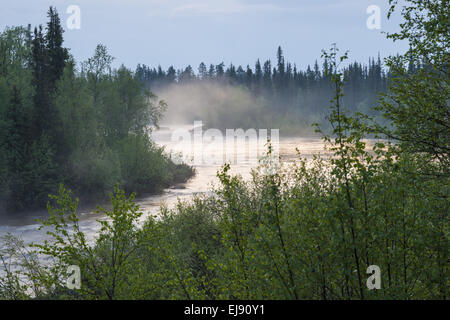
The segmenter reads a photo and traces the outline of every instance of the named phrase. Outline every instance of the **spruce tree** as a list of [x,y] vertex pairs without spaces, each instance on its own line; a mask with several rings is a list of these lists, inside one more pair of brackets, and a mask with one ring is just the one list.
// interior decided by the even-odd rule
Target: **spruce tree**
[[32,42],[32,59],[31,63],[33,79],[33,84],[35,88],[33,120],[34,124],[34,133],[35,137],[39,137],[44,131],[48,130],[50,126],[49,117],[50,111],[49,106],[50,96],[50,92],[49,88],[50,86],[48,77],[49,73],[47,72],[49,63],[49,59],[47,50],[45,46],[45,40],[42,31],[42,27],[40,24],[39,28],[34,28],[34,36]]
[[61,26],[60,19],[57,12],[55,8],[50,7],[48,12],[49,22],[47,23],[45,41],[48,54],[48,62],[49,62],[47,71],[48,73],[48,78],[51,90],[53,91],[55,88],[56,82],[62,75],[67,61],[69,57],[68,50],[62,47],[63,41],[63,34],[64,30]]
[[206,65],[202,62],[201,62],[198,69],[199,75],[202,80],[206,79],[207,77],[207,70]]

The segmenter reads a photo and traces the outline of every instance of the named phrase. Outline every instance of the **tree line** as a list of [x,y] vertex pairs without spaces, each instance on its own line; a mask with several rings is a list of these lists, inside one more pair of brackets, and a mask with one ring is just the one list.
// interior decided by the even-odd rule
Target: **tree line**
[[[284,113],[294,111],[308,113],[325,114],[328,110],[329,100],[332,95],[332,90],[328,74],[332,73],[332,66],[326,58],[320,66],[317,59],[311,68],[310,64],[305,71],[297,69],[296,65],[285,61],[284,54],[282,48],[278,47],[276,61],[274,65],[271,60],[267,60],[262,64],[258,58],[253,68],[248,65],[244,68],[230,64],[227,68],[223,62],[217,65],[200,63],[197,73],[190,65],[185,68],[176,70],[172,65],[166,71],[159,66],[155,68],[139,64],[135,72],[148,87],[157,88],[177,83],[181,84],[198,81],[212,81],[229,85],[234,85],[242,87],[250,91],[254,96],[263,96],[271,102],[273,111]],[[344,70],[344,74],[347,80],[345,86],[346,95],[344,99],[349,110],[369,111],[370,107],[375,103],[378,93],[386,92],[390,77],[390,72],[384,68],[380,56],[376,59],[370,57],[368,65],[357,62],[350,63]],[[411,62],[410,72],[421,66]]]
[[[278,47],[275,63],[268,59],[262,63],[258,58],[253,68],[248,65],[244,67],[231,64],[227,66],[222,62],[216,65],[212,64],[208,66],[203,62],[198,66],[197,73],[190,65],[182,69],[176,69],[171,65],[166,71],[160,66],[152,68],[144,64],[138,64],[135,73],[146,87],[163,92],[167,88],[173,86],[186,87],[197,85],[204,90],[206,96],[209,87],[200,87],[204,85],[212,85],[237,88],[248,93],[253,97],[257,112],[252,108],[246,113],[253,113],[249,119],[242,111],[246,107],[230,106],[227,114],[223,117],[225,111],[221,110],[221,115],[208,115],[208,110],[204,110],[199,114],[192,115],[196,119],[201,118],[207,127],[222,128],[247,126],[252,127],[263,127],[280,128],[282,134],[310,134],[311,123],[323,122],[329,111],[329,102],[333,94],[333,89],[330,85],[330,75],[333,71],[332,63],[328,59],[323,59],[321,64],[316,60],[312,66],[308,65],[306,70],[299,70],[296,65],[285,60],[283,49]],[[389,67],[384,65],[380,56],[376,58],[370,58],[368,64],[354,61],[343,68],[343,74],[345,78],[343,103],[349,112],[363,112],[369,115],[377,116],[379,121],[383,121],[382,117],[373,107],[381,94],[386,93],[392,80],[392,75]],[[425,61],[409,59],[407,68],[407,72],[412,74],[425,66]]]

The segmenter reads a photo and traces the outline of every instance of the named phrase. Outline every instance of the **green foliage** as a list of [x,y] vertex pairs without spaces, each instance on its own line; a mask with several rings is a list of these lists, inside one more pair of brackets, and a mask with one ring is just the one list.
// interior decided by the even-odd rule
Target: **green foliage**
[[131,135],[120,142],[118,148],[120,156],[120,166],[124,181],[123,185],[126,190],[133,190],[140,193],[145,192],[157,192],[161,188],[172,182],[170,172],[167,163],[169,160],[164,157],[163,150],[154,145],[146,136],[140,134],[136,135]]
[[[409,40],[410,48],[404,55],[387,59],[387,64],[392,70],[393,78],[389,93],[381,101],[377,107],[389,121],[391,127],[376,126],[376,130],[382,133],[389,138],[397,141],[401,150],[417,155],[429,164],[422,173],[426,175],[439,176],[445,179],[449,179],[449,143],[450,139],[449,120],[449,108],[450,86],[449,65],[450,59],[448,30],[450,18],[449,4],[447,0],[409,0],[402,10],[404,19],[399,32],[387,35],[394,40]],[[408,72],[412,64],[423,65],[420,69]],[[398,6],[397,1],[391,0],[391,13]]]
[[[340,164],[332,164],[332,160],[315,157],[313,161],[303,159],[269,174],[264,164],[254,171],[252,180],[247,182],[238,176],[230,176],[226,165],[219,174],[221,184],[212,195],[196,197],[189,202],[180,202],[172,211],[163,207],[159,218],[148,216],[141,228],[136,227],[141,214],[132,197],[127,200],[122,190],[111,196],[112,209],[104,211],[100,233],[93,243],[88,243],[78,224],[76,205],[64,189],[60,189],[56,207],[49,206],[50,218],[44,223],[53,239],[38,246],[40,254],[49,256],[54,263],[48,269],[58,290],[48,291],[40,289],[44,296],[53,298],[110,299],[440,299],[446,296],[448,244],[447,200],[436,196],[438,189],[447,188],[432,181],[422,182],[419,174],[411,179],[410,172],[419,169],[412,156],[395,158],[388,152],[375,157],[369,166],[360,162],[365,171],[353,166],[345,179]],[[74,292],[63,288],[64,265],[79,264],[82,274],[82,289]],[[367,267],[374,264],[381,266],[382,289],[370,291],[366,288]]]
[[127,200],[123,191],[116,190],[111,196],[112,210],[106,210],[99,208],[99,212],[103,213],[105,218],[99,221],[101,228],[94,245],[88,244],[86,237],[80,230],[78,217],[76,215],[78,200],[73,201],[70,193],[60,186],[59,195],[50,197],[56,201],[56,208],[48,204],[49,218],[41,224],[52,229],[46,233],[52,237],[51,241],[46,240],[43,244],[34,245],[40,254],[48,255],[56,259],[56,264],[51,267],[56,272],[61,272],[60,276],[64,276],[64,270],[70,265],[79,265],[83,279],[83,286],[79,294],[81,297],[97,299],[115,299],[121,295],[121,291],[126,279],[126,274],[130,272],[130,261],[132,254],[135,249],[136,233],[135,223],[140,216],[139,207],[133,203],[134,194]]
[[[330,73],[332,68],[328,59],[324,58],[321,66],[318,61],[304,70],[299,70],[292,63],[285,61],[283,51],[280,46],[277,51],[277,61],[274,69],[270,60],[264,61],[264,67],[258,59],[253,70],[249,65],[245,68],[231,64],[225,68],[224,64],[212,65],[207,73],[205,63],[200,63],[198,75],[194,74],[191,66],[176,71],[172,66],[165,70],[160,67],[154,68],[144,65],[137,65],[136,74],[145,85],[165,93],[171,103],[176,104],[179,95],[190,95],[189,101],[182,100],[178,102],[181,106],[192,105],[183,116],[183,120],[195,121],[201,118],[206,126],[212,128],[279,128],[282,135],[290,136],[294,134],[307,135],[314,134],[310,123],[323,120],[328,111],[329,96],[333,94],[333,89],[330,85]],[[349,110],[362,112],[381,117],[380,113],[370,108],[376,102],[378,94],[386,91],[391,78],[390,72],[378,55],[378,59],[370,58],[368,64],[353,62],[344,68],[343,73],[347,79],[345,86],[345,97],[342,98]],[[328,129],[327,124],[322,125]]]
[[0,210],[11,213],[22,210],[44,207],[49,194],[57,190],[59,183],[67,184],[84,201],[103,200],[116,184],[123,186],[127,192],[157,192],[173,183],[182,182],[193,175],[193,170],[185,165],[176,165],[169,159],[151,141],[148,134],[152,127],[157,127],[167,105],[142,86],[137,77],[129,70],[123,66],[117,70],[111,70],[112,59],[104,45],[98,45],[93,56],[83,63],[81,73],[77,70],[75,62],[63,45],[63,30],[56,10],[50,6],[48,14],[49,20],[45,33],[40,25],[32,34],[29,28],[6,28],[0,36]]
[[[143,220],[138,206],[117,187],[111,197],[112,210],[100,210],[104,215],[98,237],[89,243],[80,228],[76,213],[77,201],[61,186],[58,196],[51,197],[56,205],[48,204],[50,218],[42,222],[52,240],[32,246],[39,251],[28,251],[22,242],[9,236],[4,238],[0,253],[3,274],[0,278],[0,298],[11,299],[45,298],[62,299],[375,299],[448,299],[449,184],[447,150],[448,73],[441,70],[446,53],[441,48],[443,19],[441,13],[444,1],[410,1],[418,7],[405,7],[402,33],[394,37],[411,39],[410,56],[430,57],[424,70],[405,74],[401,58],[390,93],[381,100],[380,108],[392,123],[392,128],[376,124],[368,115],[350,112],[344,108],[343,89],[346,78],[339,65],[348,55],[339,56],[336,46],[323,54],[329,63],[327,76],[335,87],[329,117],[331,133],[323,136],[331,155],[328,159],[317,154],[312,160],[303,159],[275,168],[271,162],[263,162],[254,170],[249,181],[229,173],[230,165],[225,165],[218,173],[220,184],[212,193],[195,197],[189,202],[179,202],[173,210],[162,206],[160,217],[149,216]],[[116,133],[120,140],[100,139],[99,145],[116,155],[127,188],[142,189],[147,180],[162,182],[152,169],[162,170],[174,164],[163,164],[161,150],[154,147],[139,128],[126,120]],[[132,94],[135,81],[125,69],[101,79],[100,86],[129,89],[116,93],[129,107],[139,109],[139,99]],[[52,150],[44,135],[30,163],[51,173]],[[80,265],[82,277],[81,289],[73,292],[64,288],[67,265]],[[366,268],[375,264],[381,268],[381,290],[368,290]],[[65,137],[81,149],[83,140],[72,133]],[[11,106],[21,106],[18,90],[12,90]],[[100,126],[97,132],[108,132],[108,122],[101,123],[98,117],[92,127]],[[429,20],[424,20],[413,10],[430,9]],[[128,109],[121,109],[119,102],[113,110],[126,118]],[[10,95],[4,82],[0,82],[0,95]],[[0,130],[8,130],[11,117],[1,123]],[[282,69],[284,62],[279,49],[278,71]],[[47,257],[48,264],[40,264],[37,254]],[[156,166],[137,165],[141,158]],[[11,268],[11,256],[16,258],[18,269]],[[70,89],[64,79],[60,88]],[[99,90],[99,107],[104,98]],[[8,157],[0,157],[0,161],[7,162]],[[273,156],[269,145],[268,157]],[[367,140],[369,134],[376,138]]]

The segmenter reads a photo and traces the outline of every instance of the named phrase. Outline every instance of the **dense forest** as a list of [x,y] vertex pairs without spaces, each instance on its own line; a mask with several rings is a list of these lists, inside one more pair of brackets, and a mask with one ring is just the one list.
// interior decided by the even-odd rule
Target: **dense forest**
[[[309,64],[306,71],[297,70],[296,66],[285,60],[282,48],[278,46],[276,66],[272,67],[272,63],[269,59],[262,64],[258,58],[253,70],[248,64],[245,69],[241,66],[236,67],[232,63],[225,69],[224,62],[217,65],[210,64],[208,69],[203,61],[199,66],[196,74],[191,66],[176,71],[173,66],[164,71],[159,65],[158,68],[151,68],[145,65],[138,65],[135,72],[148,87],[156,89],[173,84],[183,84],[198,81],[211,81],[244,87],[249,90],[256,96],[263,96],[273,103],[280,113],[297,109],[306,113],[327,113],[329,106],[329,98],[332,94],[329,75],[333,72],[331,63],[325,59],[320,67],[317,59],[312,68]],[[356,62],[351,63],[343,71],[346,78],[345,88],[346,92],[345,101],[350,110],[368,111],[374,103],[379,92],[385,92],[388,84],[389,72],[384,70],[380,56],[376,59],[369,59],[368,65]],[[411,61],[409,68],[411,72],[420,67]],[[318,96],[323,96],[322,100],[318,100]]]
[[[207,127],[221,128],[248,127],[263,127],[280,128],[282,133],[304,133],[310,128],[313,122],[323,121],[329,112],[329,103],[333,93],[329,75],[333,73],[331,62],[324,58],[320,66],[317,59],[312,67],[308,65],[306,71],[298,70],[296,65],[285,61],[283,50],[280,46],[276,52],[277,60],[273,67],[271,60],[267,60],[262,64],[258,58],[253,69],[248,64],[245,68],[231,64],[226,68],[223,62],[217,65],[201,63],[196,73],[190,65],[183,69],[177,70],[172,66],[165,70],[160,67],[156,68],[151,68],[145,65],[138,65],[135,72],[141,81],[148,87],[164,96],[171,89],[175,91],[177,87],[186,95],[192,95],[192,90],[182,90],[186,88],[199,87],[199,92],[203,92],[206,99],[208,90],[215,86],[239,88],[253,97],[253,104],[245,109],[245,103],[242,99],[230,100],[222,106],[222,110],[218,110],[212,106],[202,108],[196,112],[195,108],[189,108],[190,112],[183,117],[188,121],[203,119]],[[388,68],[384,68],[380,56],[376,59],[370,59],[367,65],[356,62],[351,63],[342,70],[346,80],[344,89],[345,93],[343,100],[348,110],[353,112],[358,111],[373,115],[378,114],[371,108],[375,103],[379,94],[386,92],[390,79],[390,73]],[[422,67],[422,62],[410,61],[407,72],[413,72]]]
[[183,182],[194,173],[188,166],[173,164],[148,137],[149,130],[156,127],[167,105],[144,87],[134,73],[123,66],[115,70],[111,68],[113,58],[103,45],[98,45],[93,56],[82,64],[81,70],[76,69],[76,64],[68,49],[63,46],[63,32],[57,12],[50,7],[45,30],[40,26],[31,31],[31,26],[7,28],[0,35],[0,213],[45,207],[49,194],[57,192],[60,182],[66,185],[87,202],[101,200],[118,185],[129,192],[157,192],[175,182]]
[[[326,300],[379,299],[448,299],[449,266],[448,261],[450,175],[449,170],[450,115],[449,34],[450,8],[448,0],[406,0],[400,9],[396,0],[390,0],[389,15],[399,9],[403,19],[398,32],[387,34],[388,39],[409,41],[409,50],[404,54],[387,58],[384,62],[390,73],[389,87],[373,106],[387,121],[381,123],[369,113],[353,110],[347,106],[346,71],[341,66],[349,57],[335,46],[323,52],[323,57],[329,64],[326,76],[332,89],[326,123],[315,126],[332,156],[316,155],[312,161],[300,157],[294,164],[274,168],[269,161],[254,169],[251,180],[230,174],[230,165],[224,165],[217,174],[220,184],[209,193],[197,196],[189,201],[180,201],[175,208],[162,207],[160,217],[147,216],[144,225],[136,224],[142,214],[133,197],[116,187],[111,196],[111,208],[102,211],[108,219],[100,220],[101,229],[94,243],[89,243],[80,228],[77,212],[78,202],[71,191],[62,186],[48,206],[49,218],[41,221],[52,240],[28,246],[13,236],[4,236],[0,254],[5,274],[0,280],[0,298],[7,299],[318,299]],[[140,76],[133,77],[123,68],[111,74],[99,73],[108,80],[96,82],[93,70],[75,77],[67,66],[62,74],[59,90],[68,91],[78,84],[87,91],[71,91],[70,101],[79,101],[81,92],[87,95],[88,107],[107,98],[100,94],[112,85],[115,89],[107,97],[121,96],[121,81],[130,81],[139,93]],[[67,289],[68,266],[77,265],[82,273],[80,289]],[[368,287],[371,266],[380,267],[381,286],[379,290]],[[24,107],[36,105],[21,91],[7,100]],[[29,69],[17,67],[24,75],[17,77],[18,84],[33,76]],[[106,135],[100,135],[103,149],[115,151]],[[95,120],[103,133],[110,128],[103,118]],[[36,153],[53,141],[41,138]],[[427,66],[409,72],[410,64]],[[123,139],[138,139],[138,132]],[[369,135],[374,143],[368,146],[366,139]],[[5,79],[0,91],[5,94]],[[9,261],[18,261],[13,269]]]

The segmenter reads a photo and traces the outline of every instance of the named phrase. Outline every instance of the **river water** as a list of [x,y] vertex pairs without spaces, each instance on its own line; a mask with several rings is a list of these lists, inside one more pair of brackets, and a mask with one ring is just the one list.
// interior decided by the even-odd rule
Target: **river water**
[[[160,205],[163,203],[172,208],[179,199],[188,199],[193,195],[210,191],[213,184],[217,185],[218,181],[216,174],[222,165],[220,161],[216,163],[193,163],[197,174],[185,184],[166,189],[162,194],[149,196],[136,199],[143,213],[141,223],[149,215],[158,215]],[[290,162],[298,158],[296,147],[301,153],[302,157],[311,158],[313,154],[324,153],[324,142],[319,138],[297,137],[279,137],[278,150],[282,162]],[[38,230],[39,224],[34,222],[35,218],[42,216],[42,213],[29,215],[25,218],[2,221],[0,225],[0,236],[10,233],[21,238],[27,243],[40,243],[47,238],[46,229]],[[174,127],[168,127],[152,133],[152,138],[158,145],[163,146],[167,152],[189,154],[191,144],[178,141],[172,141],[174,130],[188,130],[189,126],[178,126]],[[97,219],[103,219],[102,215],[94,214],[90,208],[79,212],[80,220],[80,227],[90,241],[94,240],[100,229]],[[240,174],[245,178],[249,178],[251,169],[256,166],[257,161],[249,155],[250,151],[237,147],[234,151],[237,157],[242,156],[243,161],[238,161],[232,164],[230,172],[234,174]],[[213,142],[202,149],[202,153],[216,153],[223,145]]]

